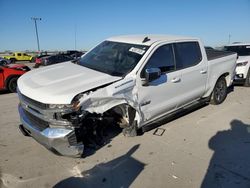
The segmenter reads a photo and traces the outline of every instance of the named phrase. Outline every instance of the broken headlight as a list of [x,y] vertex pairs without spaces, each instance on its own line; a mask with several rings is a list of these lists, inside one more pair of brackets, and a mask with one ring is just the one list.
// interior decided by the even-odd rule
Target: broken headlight
[[62,109],[67,108],[71,108],[74,106],[71,104],[49,104],[49,108],[52,109]]
[[77,95],[72,101],[71,104],[49,104],[49,108],[52,109],[66,109],[70,108],[76,111],[79,110],[80,106],[79,103],[80,105],[80,101],[79,99],[84,96],[81,94]]
[[244,61],[244,62],[237,63],[236,67],[237,65],[237,67],[246,66],[248,63],[248,61]]

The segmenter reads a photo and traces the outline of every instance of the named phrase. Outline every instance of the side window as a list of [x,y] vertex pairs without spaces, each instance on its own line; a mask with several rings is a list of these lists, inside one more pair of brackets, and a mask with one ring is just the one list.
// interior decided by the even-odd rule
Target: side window
[[164,73],[169,72],[175,70],[175,63],[173,51],[172,44],[168,44],[163,46],[162,46],[157,49],[153,54],[148,61],[146,65],[142,71],[141,76],[143,79],[145,76],[145,70],[148,68],[158,68]]
[[21,53],[18,53],[17,56],[21,56]]
[[197,43],[199,42],[183,42],[179,43],[174,43],[176,62],[176,68],[178,69],[182,69],[193,66],[199,63],[202,59],[202,57],[199,44]]

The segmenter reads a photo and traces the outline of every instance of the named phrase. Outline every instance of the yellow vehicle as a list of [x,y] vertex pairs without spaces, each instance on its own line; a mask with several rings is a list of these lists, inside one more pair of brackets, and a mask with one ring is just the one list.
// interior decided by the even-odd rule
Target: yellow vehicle
[[13,63],[16,61],[28,61],[32,62],[34,59],[34,57],[29,55],[25,53],[20,52],[16,52],[11,55],[2,57],[9,60]]

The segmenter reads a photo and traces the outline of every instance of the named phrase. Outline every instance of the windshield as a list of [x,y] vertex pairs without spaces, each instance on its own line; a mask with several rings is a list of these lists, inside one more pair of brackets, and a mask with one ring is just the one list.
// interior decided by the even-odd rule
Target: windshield
[[225,46],[225,50],[228,51],[236,52],[239,56],[249,56],[250,54],[250,46],[243,45],[241,46]]
[[130,72],[137,64],[145,53],[148,48],[148,46],[139,45],[123,43],[107,41],[104,41],[84,56],[79,60],[79,65],[102,72],[106,73],[113,76],[124,76]]

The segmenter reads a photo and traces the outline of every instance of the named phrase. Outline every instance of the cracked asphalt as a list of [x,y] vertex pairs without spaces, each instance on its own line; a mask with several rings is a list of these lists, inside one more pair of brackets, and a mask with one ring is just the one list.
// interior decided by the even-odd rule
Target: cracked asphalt
[[153,134],[155,129],[147,132],[140,136],[131,138],[127,138],[120,134],[112,138],[110,142],[95,152],[90,153],[84,158],[72,158],[56,156],[43,147],[30,137],[24,137],[18,129],[20,123],[17,110],[18,100],[17,95],[3,91],[0,94],[0,187],[20,188],[47,187],[61,188],[68,187],[123,187],[148,188],[155,187],[159,188],[163,187],[180,188],[192,187],[196,188],[225,187],[229,188],[234,187],[250,187],[250,88],[236,86],[234,92],[231,92],[224,103],[218,106],[208,105],[160,126],[164,131],[161,137],[161,130],[157,130],[158,135]]

